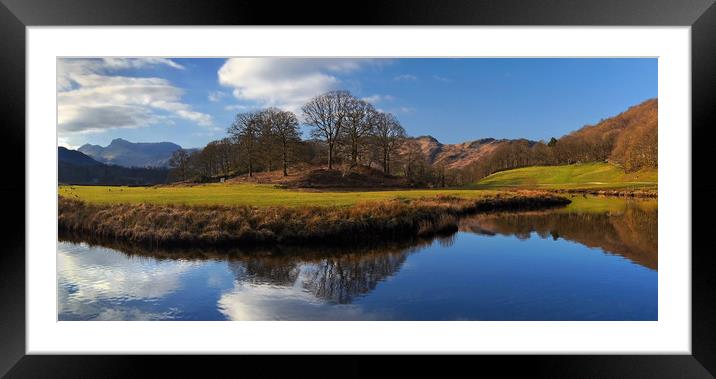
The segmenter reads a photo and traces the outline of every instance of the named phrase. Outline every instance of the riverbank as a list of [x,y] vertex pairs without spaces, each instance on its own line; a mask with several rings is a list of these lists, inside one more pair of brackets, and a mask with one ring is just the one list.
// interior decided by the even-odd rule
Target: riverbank
[[654,199],[658,198],[658,190],[654,189],[646,190],[607,190],[585,189],[556,189],[550,191],[559,194],[572,194],[585,195],[609,197],[643,198],[644,199]]
[[93,203],[60,196],[58,206],[58,229],[63,233],[158,246],[240,246],[278,244],[306,244],[319,243],[344,244],[359,243],[370,240],[415,238],[457,231],[459,217],[480,212],[503,210],[524,210],[567,205],[571,201],[565,197],[543,192],[492,193],[475,199],[446,195],[418,198],[406,198],[358,203],[350,206],[306,206],[302,207],[268,206],[264,207],[207,205],[194,206],[171,204],[121,204]]

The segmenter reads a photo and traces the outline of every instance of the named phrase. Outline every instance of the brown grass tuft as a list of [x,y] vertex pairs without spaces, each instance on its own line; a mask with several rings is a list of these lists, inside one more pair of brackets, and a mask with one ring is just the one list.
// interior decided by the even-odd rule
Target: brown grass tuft
[[467,214],[493,210],[530,209],[569,204],[568,198],[544,193],[515,193],[492,198],[467,199],[451,196],[439,196],[417,199],[399,199],[387,201],[361,203],[348,207],[261,207],[239,206],[191,206],[179,205],[121,204],[101,205],[60,197],[58,224],[60,231],[106,239],[163,246],[170,245],[252,245],[261,244],[350,243],[431,235],[456,231],[458,218]]

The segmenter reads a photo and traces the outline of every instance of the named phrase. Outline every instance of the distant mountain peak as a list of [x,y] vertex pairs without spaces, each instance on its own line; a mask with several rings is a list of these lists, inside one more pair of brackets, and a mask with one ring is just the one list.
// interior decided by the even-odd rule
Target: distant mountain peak
[[131,142],[122,138],[114,138],[110,143],[110,145],[115,144],[124,144],[131,143]]
[[476,161],[485,157],[490,154],[501,144],[508,143],[509,140],[497,140],[493,138],[486,138],[453,144],[444,144],[431,135],[422,135],[413,139],[419,146],[428,163],[432,165],[437,164],[443,164],[448,168],[463,168]]
[[145,142],[135,143],[122,138],[115,138],[105,147],[97,145],[85,144],[77,150],[89,156],[102,163],[119,165],[126,167],[167,167],[170,158],[174,151],[182,148],[181,146],[171,142]]

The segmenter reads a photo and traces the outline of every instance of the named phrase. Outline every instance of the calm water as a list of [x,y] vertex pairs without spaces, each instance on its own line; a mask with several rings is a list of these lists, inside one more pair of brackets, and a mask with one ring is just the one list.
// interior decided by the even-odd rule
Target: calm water
[[57,255],[58,273],[58,315],[60,320],[657,320],[657,214],[655,202],[633,202],[610,200],[608,206],[599,205],[585,213],[568,209],[483,215],[462,220],[459,232],[439,239],[362,249],[276,249],[254,252],[230,251],[145,251],[128,248],[91,246],[85,243],[59,242]]

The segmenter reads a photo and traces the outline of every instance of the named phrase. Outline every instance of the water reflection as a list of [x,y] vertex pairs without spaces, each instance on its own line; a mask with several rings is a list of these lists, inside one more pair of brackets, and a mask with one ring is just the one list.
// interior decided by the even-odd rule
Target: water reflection
[[599,248],[606,252],[620,255],[634,262],[654,270],[658,270],[658,212],[651,202],[643,201],[625,201],[624,206],[619,209],[606,212],[535,211],[531,212],[486,214],[475,216],[461,220],[460,230],[485,235],[512,235],[520,239],[528,239],[533,232],[543,238],[564,239],[576,242],[589,247]]
[[266,284],[284,286],[291,286],[298,285],[318,298],[342,304],[349,303],[356,296],[371,291],[378,282],[398,271],[410,250],[391,251],[389,249],[356,253],[352,253],[307,259],[297,256],[267,256],[229,261],[229,267],[239,281],[255,284]]
[[[85,244],[71,244],[61,243],[58,247],[57,257],[58,281],[58,310],[64,319],[133,320],[169,319],[173,317],[174,310],[170,308],[158,310],[151,306],[152,302],[167,296],[180,287],[182,274],[198,263],[180,260],[163,264],[151,258],[139,258],[135,260],[127,260],[125,256],[107,248],[97,247],[91,249]],[[145,306],[127,308],[125,304],[141,304]]]
[[606,211],[576,212],[568,210],[485,214],[461,220],[459,232],[432,240],[417,240],[350,248],[278,247],[258,250],[152,249],[106,241],[92,241],[95,245],[89,245],[70,236],[58,244],[58,314],[60,319],[133,320],[175,319],[182,320],[527,320],[605,320],[656,319],[657,219],[656,207],[646,207],[641,203],[623,202],[620,207]]
[[[310,319],[380,319],[376,314],[367,314],[347,305],[356,297],[369,292],[381,281],[397,272],[410,253],[431,242],[426,240],[384,244],[372,247],[336,248],[278,247],[260,250],[154,249],[108,241],[87,243],[78,241],[76,237],[63,236],[64,242],[58,243],[58,259],[60,319],[112,319],[97,313],[96,308],[104,308],[104,313],[113,312],[113,304],[130,303],[141,298],[149,304],[161,302],[162,298],[186,288],[190,268],[197,268],[209,264],[222,265],[223,276],[230,275],[230,285],[219,285],[223,290],[216,310],[229,319],[295,319],[294,315],[312,315]],[[132,315],[114,315],[119,319],[184,319],[187,315],[178,308],[166,313],[138,312]],[[214,275],[206,280],[214,284],[223,282]],[[326,307],[331,304],[344,305],[339,307]]]

